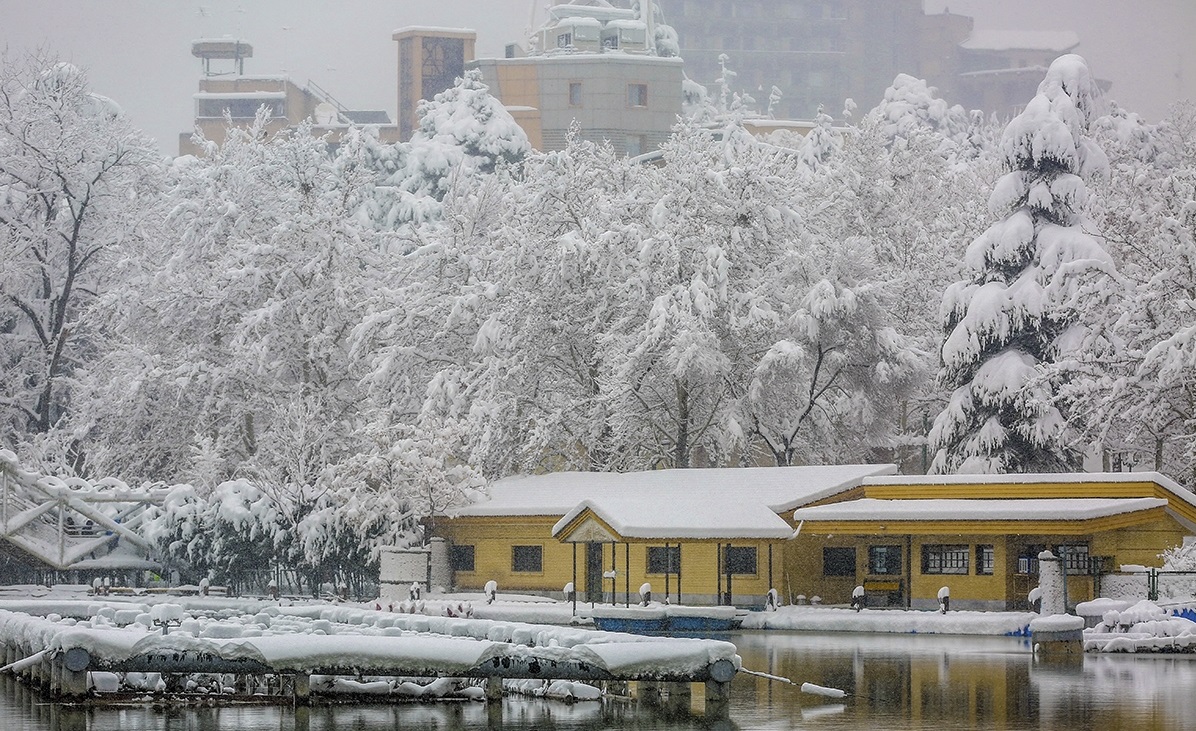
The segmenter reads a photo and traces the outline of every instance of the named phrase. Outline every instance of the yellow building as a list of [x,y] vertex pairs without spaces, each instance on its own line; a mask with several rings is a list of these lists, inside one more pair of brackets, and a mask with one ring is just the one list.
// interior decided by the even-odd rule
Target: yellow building
[[456,589],[478,590],[494,579],[502,590],[560,596],[566,584],[575,584],[580,602],[637,602],[641,584],[650,583],[653,598],[691,604],[763,605],[769,589],[776,588],[786,603],[820,597],[823,604],[847,604],[856,585],[865,587],[868,605],[937,609],[940,588],[948,587],[953,609],[1003,610],[1028,607],[1027,595],[1038,583],[1038,554],[1047,548],[1065,557],[1071,604],[1098,596],[1101,578],[1125,564],[1158,565],[1158,554],[1196,532],[1196,496],[1158,473],[1015,475],[899,476],[893,464],[811,467],[666,470],[631,473],[564,473],[508,478],[491,484],[489,498],[436,521],[433,533],[448,540]]
[[948,587],[952,608],[996,610],[1027,608],[1027,593],[1038,584],[1038,554],[1048,548],[1066,559],[1069,602],[1085,601],[1099,594],[1101,577],[1126,564],[1158,565],[1161,550],[1182,544],[1184,536],[1196,532],[1196,496],[1158,473],[1080,473],[1027,475],[890,476],[864,479],[857,489],[829,500],[797,509],[792,517],[800,531],[786,552],[788,571],[805,579],[795,590],[831,603],[849,601],[853,587],[864,585],[869,603],[923,609],[938,607],[938,590]]
[[694,604],[763,605],[768,589],[782,585],[784,552],[794,530],[786,517],[794,508],[859,485],[865,477],[895,472],[893,465],[663,470],[632,473],[558,473],[508,478],[490,484],[488,499],[435,522],[435,535],[448,539],[455,587],[476,591],[494,579],[502,590],[560,596],[566,583],[573,583],[582,602],[636,602],[641,584],[650,583],[654,599]]

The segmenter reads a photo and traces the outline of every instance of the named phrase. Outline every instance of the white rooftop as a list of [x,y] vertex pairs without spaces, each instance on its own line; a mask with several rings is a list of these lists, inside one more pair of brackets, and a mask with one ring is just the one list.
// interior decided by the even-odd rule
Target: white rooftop
[[562,517],[588,499],[621,514],[623,502],[635,503],[639,510],[657,513],[664,509],[684,512],[706,506],[730,510],[730,506],[750,503],[778,513],[833,495],[860,484],[868,476],[896,474],[895,465],[854,465],[661,470],[628,473],[563,472],[541,475],[508,477],[489,484],[489,498],[456,511],[454,516],[502,516],[533,515]]
[[796,509],[793,518],[798,521],[920,521],[970,520],[981,521],[1019,520],[1085,520],[1142,511],[1166,506],[1168,501],[1158,498],[1038,498],[1014,499],[916,499],[884,500],[868,498],[825,505]]
[[1013,50],[1034,50],[1051,51],[1060,53],[1072,50],[1079,45],[1079,36],[1073,31],[1014,30],[974,30],[968,38],[960,44],[963,49],[974,50],[1006,51]]
[[679,502],[649,501],[633,497],[598,497],[582,501],[553,526],[554,537],[588,508],[623,538],[662,539],[699,538],[712,539],[788,539],[794,531],[778,514],[761,503],[745,500],[683,498]]

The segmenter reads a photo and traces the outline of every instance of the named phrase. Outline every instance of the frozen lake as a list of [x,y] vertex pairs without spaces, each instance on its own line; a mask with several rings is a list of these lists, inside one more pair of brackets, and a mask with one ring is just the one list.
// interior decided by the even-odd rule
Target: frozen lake
[[1196,729],[1196,658],[1089,655],[1073,667],[1033,664],[1027,640],[1011,638],[894,635],[812,634],[770,632],[732,634],[746,668],[846,690],[856,695],[839,701],[799,693],[794,687],[741,674],[734,682],[729,721],[710,723],[699,716],[674,715],[626,701],[568,704],[508,697],[499,709],[471,702],[385,706],[317,707],[297,713],[289,707],[71,709],[43,703],[35,694],[6,678],[0,680],[0,727],[7,731],[198,731],[225,729],[244,731],[319,731],[417,729],[599,729],[624,727],[640,729],[897,729],[914,728],[1053,729]]

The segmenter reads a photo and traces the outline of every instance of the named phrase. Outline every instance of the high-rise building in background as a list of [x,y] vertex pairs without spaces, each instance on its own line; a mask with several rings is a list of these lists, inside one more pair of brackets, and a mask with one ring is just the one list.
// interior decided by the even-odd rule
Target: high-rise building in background
[[735,73],[730,87],[748,92],[764,105],[774,85],[783,94],[773,113],[796,119],[811,119],[820,105],[836,117],[849,97],[863,110],[876,105],[899,72],[926,79],[946,101],[1009,117],[1030,99],[1052,59],[1075,49],[1080,40],[1071,32],[1007,31],[974,31],[972,17],[951,13],[925,14],[921,0],[656,0],[662,8],[664,21],[676,29],[687,77],[715,89],[725,67]]

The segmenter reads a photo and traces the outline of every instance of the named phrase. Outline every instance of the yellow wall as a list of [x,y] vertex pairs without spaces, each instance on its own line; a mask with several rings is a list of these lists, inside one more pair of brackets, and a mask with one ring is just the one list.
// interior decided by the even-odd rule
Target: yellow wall
[[[481,590],[489,579],[496,581],[500,592],[527,592],[559,594],[566,583],[575,581],[573,544],[559,541],[550,534],[557,517],[475,517],[438,520],[435,532],[453,544],[474,546],[475,568],[473,572],[455,572],[455,587],[461,590]],[[703,604],[715,603],[718,590],[726,591],[725,578],[717,575],[717,541],[681,541],[681,589],[687,602]],[[666,540],[629,543],[616,543],[612,566],[617,572],[615,591],[621,603],[629,589],[634,602],[641,584],[651,583],[654,600],[665,598],[665,574],[647,574],[647,547],[664,547]],[[769,541],[740,540],[729,542],[734,546],[754,546],[757,550],[757,572],[753,575],[736,574],[732,578],[733,601],[738,605],[760,604],[769,588]],[[512,571],[512,548],[516,545],[538,545],[542,547],[543,571],[533,573]],[[581,592],[585,589],[586,543],[577,544],[576,588]],[[773,582],[780,582],[784,552],[783,544],[775,543],[773,547]],[[603,544],[603,571],[612,570],[611,544]],[[670,595],[676,601],[678,576],[674,574],[668,577]],[[611,581],[605,578],[602,584],[605,600],[609,601]],[[626,572],[629,555],[631,569],[630,576]]]

